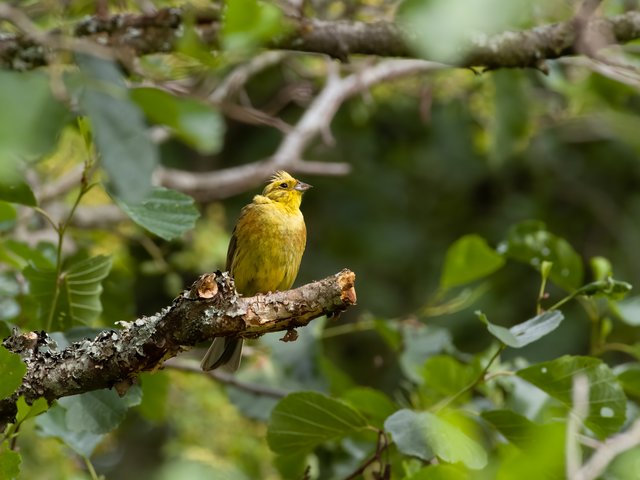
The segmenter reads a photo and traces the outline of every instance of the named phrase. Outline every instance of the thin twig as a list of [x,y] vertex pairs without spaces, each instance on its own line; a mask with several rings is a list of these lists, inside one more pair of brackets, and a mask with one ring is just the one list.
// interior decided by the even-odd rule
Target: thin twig
[[216,370],[203,372],[198,362],[191,361],[178,358],[172,358],[165,362],[164,366],[170,368],[177,370],[191,372],[201,374],[205,374],[221,383],[232,386],[240,390],[257,395],[262,396],[279,399],[284,397],[289,393],[285,390],[243,381],[238,379],[235,375],[228,374]]
[[378,430],[378,437],[375,450],[373,454],[354,471],[343,479],[346,480],[352,480],[360,477],[369,466],[377,462],[378,462],[383,471],[386,467],[385,462],[382,461],[382,453],[388,448],[389,442],[386,433],[382,430]]
[[214,91],[210,95],[208,99],[217,104],[225,102],[239,90],[254,75],[268,68],[281,62],[288,54],[283,51],[267,51],[256,56],[246,63],[235,68]]
[[36,195],[40,204],[46,203],[62,196],[72,190],[79,185],[85,168],[84,164],[79,164],[57,179],[44,184],[40,188]]
[[39,45],[48,49],[62,50],[93,55],[98,57],[111,59],[115,57],[116,52],[110,48],[102,46],[97,43],[80,38],[66,36],[62,35],[57,32],[43,32],[21,10],[14,7],[7,3],[0,3],[0,19],[3,19],[13,24],[25,35]]
[[[256,186],[277,169],[286,169],[295,172],[304,170],[303,154],[307,147],[318,135],[327,130],[334,116],[342,104],[348,99],[383,81],[388,81],[406,76],[441,70],[449,67],[443,64],[421,60],[393,59],[383,61],[340,79],[336,74],[329,75],[325,87],[308,108],[290,133],[285,136],[275,153],[270,157],[261,161],[206,173],[196,173],[170,169],[158,170],[158,180],[165,186],[190,194],[200,201],[211,201],[231,196]],[[323,174],[344,174],[350,166],[343,164],[327,163]],[[319,174],[323,166],[318,162],[313,167]]]
[[478,385],[485,380],[488,372],[490,368],[506,347],[506,345],[501,343],[498,347],[496,351],[479,374],[474,381],[453,395],[445,398],[432,407],[431,410],[436,411],[441,410],[452,403],[466,393],[474,389]]

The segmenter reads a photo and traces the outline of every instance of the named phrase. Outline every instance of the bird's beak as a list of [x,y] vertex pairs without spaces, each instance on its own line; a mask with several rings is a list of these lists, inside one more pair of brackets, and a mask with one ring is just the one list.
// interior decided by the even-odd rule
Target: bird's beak
[[312,186],[303,182],[298,181],[294,187],[294,189],[298,191],[303,192],[311,188],[312,188]]

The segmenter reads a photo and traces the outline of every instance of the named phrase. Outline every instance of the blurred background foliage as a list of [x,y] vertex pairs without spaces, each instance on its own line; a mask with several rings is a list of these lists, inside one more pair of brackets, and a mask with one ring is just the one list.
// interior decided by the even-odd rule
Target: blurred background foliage
[[[289,478],[287,462],[270,451],[265,440],[269,415],[281,394],[311,389],[370,405],[373,389],[380,393],[372,421],[380,424],[400,406],[425,408],[456,394],[478,375],[496,349],[496,340],[473,312],[481,309],[494,324],[509,327],[536,316],[541,279],[535,267],[508,257],[504,267],[480,281],[443,288],[442,274],[448,249],[462,236],[476,233],[502,254],[513,226],[535,219],[574,248],[581,260],[570,274],[585,277],[572,288],[603,278],[590,262],[594,256],[608,259],[616,278],[640,286],[640,147],[640,89],[600,75],[570,60],[550,61],[548,75],[532,69],[479,72],[461,68],[382,84],[343,104],[331,125],[332,143],[317,140],[304,155],[307,160],[350,163],[351,173],[344,176],[301,176],[315,187],[306,194],[302,207],[308,228],[308,243],[296,286],[348,268],[356,272],[358,305],[336,319],[315,321],[295,343],[281,343],[274,334],[251,344],[238,379],[273,390],[267,395],[239,389],[169,363],[165,370],[141,376],[141,394],[113,433],[102,432],[90,464],[108,478],[179,478],[264,479]],[[214,56],[187,33],[176,54],[145,56],[125,83],[105,65],[81,66],[85,75],[97,75],[124,89],[152,82],[184,82],[191,100],[179,101],[166,92],[134,90],[126,104],[138,112],[126,129],[165,123],[175,134],[159,146],[158,161],[164,166],[205,173],[271,156],[283,137],[275,128],[252,126],[225,116],[198,101],[232,69],[255,54],[258,45],[279,31],[279,16],[272,6],[257,9],[251,23],[242,7],[229,13],[221,52]],[[100,206],[127,201],[127,181],[119,186],[99,184],[83,195],[76,219],[89,212],[89,220],[70,222],[62,252],[69,265],[100,255],[110,255],[112,265],[102,285],[102,313],[82,328],[99,329],[160,310],[202,273],[223,268],[229,236],[241,208],[260,190],[255,189],[227,199],[195,205],[201,216],[171,241],[123,219],[108,225],[100,223]],[[37,130],[27,132],[36,156],[48,151],[45,159],[30,164],[25,178],[36,193],[64,176],[94,155],[91,137],[58,103],[37,96],[25,99],[22,81],[13,75],[28,75],[35,92],[49,86],[31,74],[0,73],[4,113],[0,115],[3,144],[8,149],[33,118],[20,119],[19,112],[41,115]],[[16,203],[0,202],[0,318],[5,327],[37,328],[33,281],[24,268],[56,265],[57,236],[44,219]],[[624,353],[599,350],[604,340],[636,349],[640,339],[638,302],[628,301],[594,320],[593,309],[577,302],[563,306],[564,322],[550,335],[517,351],[508,349],[501,357],[504,369],[516,369],[569,354],[603,356],[612,366],[629,360]],[[294,124],[323,86],[328,60],[317,56],[287,54],[283,61],[249,79],[241,95],[253,105]],[[509,27],[524,28],[568,18],[571,2],[517,2],[517,13],[473,24],[471,13],[458,24],[453,10],[460,2],[409,2],[400,7],[401,15],[461,27],[455,35],[481,28],[489,33]],[[47,424],[30,422],[20,431],[21,479],[89,478],[82,458],[54,438],[41,438]],[[365,434],[322,445],[307,458],[316,478],[344,478],[364,461],[375,442]],[[70,1],[63,4],[33,1],[20,4],[41,27],[65,26],[94,11],[94,2]],[[396,2],[319,2],[307,6],[314,17],[329,19],[392,17]],[[541,478],[510,444],[501,444],[492,454],[501,457],[482,478]],[[536,402],[532,387],[518,378],[482,389],[481,401],[505,406]],[[528,449],[535,460],[563,449],[563,428],[556,434],[538,432]],[[83,185],[40,205],[54,220],[65,217]],[[441,477],[419,476],[420,462],[406,459],[393,478],[462,478],[442,467]],[[90,167],[92,181],[114,181],[121,163]],[[631,478],[632,460],[622,455],[610,469],[610,478]],[[78,94],[90,118],[106,114],[99,100]],[[100,149],[118,142],[118,137],[100,136],[93,118],[93,140]],[[548,308],[568,291],[550,278]],[[623,12],[629,2],[604,1],[603,14]],[[356,58],[341,67],[346,72],[366,68],[368,59]],[[138,5],[121,2],[108,5],[111,11],[135,11]],[[562,478],[563,460],[548,462],[553,478]],[[478,427],[463,417],[451,421],[467,433]],[[60,342],[94,332],[75,327]],[[638,43],[627,46],[627,57],[638,64]],[[196,349],[182,356],[194,362],[204,352]],[[437,9],[441,16],[419,14],[422,8]],[[39,140],[53,133],[55,146]],[[401,457],[398,449],[390,448],[392,461]],[[538,414],[548,419],[559,406]],[[469,391],[455,402],[472,401]],[[56,79],[55,67],[48,68],[49,79]],[[78,69],[64,68],[72,78]],[[493,10],[506,2],[492,1]],[[56,431],[71,446],[75,442]]]

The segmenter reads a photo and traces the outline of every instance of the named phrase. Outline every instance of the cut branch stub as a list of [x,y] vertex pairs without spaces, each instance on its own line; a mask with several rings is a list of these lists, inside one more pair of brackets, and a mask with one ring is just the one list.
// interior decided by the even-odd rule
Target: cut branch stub
[[355,273],[345,269],[337,274],[292,290],[258,295],[254,297],[241,297],[236,293],[232,277],[225,271],[202,275],[189,290],[177,297],[172,304],[153,316],[140,318],[132,322],[119,322],[122,329],[105,330],[92,339],[87,339],[74,343],[62,351],[57,351],[45,332],[16,333],[4,340],[4,347],[20,355],[28,368],[21,387],[11,397],[0,400],[0,424],[11,422],[16,414],[16,401],[23,394],[28,404],[42,396],[50,402],[58,398],[113,386],[134,377],[140,372],[160,368],[165,360],[175,356],[187,346],[193,346],[219,336],[257,337],[269,332],[288,331],[304,326],[317,317],[337,314],[355,303]]

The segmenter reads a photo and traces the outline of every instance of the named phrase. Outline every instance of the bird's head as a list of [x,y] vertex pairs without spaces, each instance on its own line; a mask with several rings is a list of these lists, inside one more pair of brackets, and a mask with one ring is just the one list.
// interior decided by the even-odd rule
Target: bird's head
[[303,193],[312,186],[296,179],[284,171],[277,171],[271,178],[269,182],[264,189],[262,195],[273,201],[282,203],[293,208],[299,208],[302,198]]

